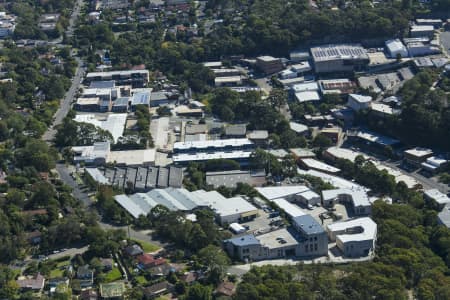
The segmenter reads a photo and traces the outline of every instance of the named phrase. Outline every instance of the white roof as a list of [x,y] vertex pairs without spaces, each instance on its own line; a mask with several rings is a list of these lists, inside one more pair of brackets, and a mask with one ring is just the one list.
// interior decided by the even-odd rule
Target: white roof
[[392,40],[387,40],[385,43],[386,46],[390,52],[405,51],[406,51],[406,48],[404,44],[398,39],[390,39]]
[[214,140],[200,141],[182,142],[178,142],[174,143],[174,150],[178,149],[183,150],[194,148],[195,149],[205,149],[210,147],[213,148],[221,148],[229,146],[230,147],[239,147],[247,145],[253,145],[253,142],[246,138],[242,138],[240,139],[228,139]]
[[[377,232],[377,225],[371,218],[367,217],[360,218],[341,222],[338,222],[327,225],[327,230],[330,232],[337,233],[336,238],[343,242],[341,243],[352,242],[365,241],[372,240],[376,240]],[[349,229],[353,229],[358,228],[362,229],[362,232],[358,231],[354,234],[345,234]]]
[[306,171],[301,169],[297,169],[297,173],[307,175],[318,177],[334,186],[334,187],[346,189],[364,189],[362,186],[355,183],[351,181],[346,180],[340,177],[332,175],[322,172],[314,170],[310,170]]
[[351,98],[352,100],[357,102],[360,103],[368,103],[372,101],[372,97],[371,96],[367,96],[356,94],[349,94],[349,99]]
[[319,195],[313,191],[311,190],[310,190],[303,192],[298,194],[296,194],[304,199],[311,200],[318,198],[320,198],[320,195]]
[[101,184],[110,184],[109,180],[100,172],[98,168],[85,168],[85,171],[97,182]]
[[105,120],[98,120],[95,114],[80,114],[75,117],[74,121],[79,122],[89,123],[102,129],[110,132],[113,137],[114,142],[117,142],[122,135],[125,128],[126,121],[127,117],[127,114],[109,114]]
[[430,190],[426,190],[424,193],[427,197],[434,200],[438,203],[441,204],[445,204],[450,203],[450,199],[448,196],[436,189],[428,189]]
[[224,217],[232,215],[241,214],[257,210],[257,208],[241,197],[226,198],[216,191],[209,191],[199,190],[191,193],[198,197],[205,205],[209,207],[217,214],[221,217]]
[[371,103],[371,109],[374,111],[384,114],[388,115],[392,115],[400,111],[398,110],[396,110],[391,107],[388,105],[381,103]]
[[289,202],[283,198],[279,198],[277,199],[273,199],[272,202],[274,203],[288,215],[292,218],[296,218],[294,217],[305,215],[305,213],[296,205]]
[[100,98],[98,97],[90,97],[88,98],[78,98],[76,102],[78,106],[79,105],[95,105],[99,104]]
[[277,58],[270,56],[261,56],[257,57],[257,59],[263,61],[267,62],[276,61],[280,59],[278,58]]
[[303,61],[305,62],[300,62],[296,64],[290,66],[292,70],[296,71],[297,72],[305,72],[311,70],[311,67],[308,61]]
[[296,84],[292,86],[292,89],[295,93],[309,91],[317,91],[319,90],[319,86],[317,82],[308,82],[306,83],[302,83]]
[[415,32],[415,31],[419,32],[424,31],[434,31],[434,26],[432,25],[412,25],[411,28],[411,32]]
[[370,201],[365,189],[361,187],[359,188],[347,189],[343,189],[323,190],[322,193],[322,197],[324,201],[327,200],[331,200],[336,198],[340,196],[341,195],[347,195],[351,197],[352,198],[353,206],[355,207],[362,206],[366,207],[371,205]]
[[440,167],[445,164],[449,162],[448,160],[442,157],[438,156],[434,156],[427,158],[426,162],[422,163],[422,165],[427,167],[431,169],[435,169]]
[[202,64],[206,67],[212,68],[215,67],[220,67],[222,66],[222,62],[221,61],[218,61],[214,62],[205,62]]
[[316,169],[332,173],[336,173],[340,172],[340,169],[334,167],[325,163],[312,158],[304,158],[300,160],[307,166],[305,167],[307,167],[311,169]]
[[92,77],[96,77],[100,76],[101,77],[117,75],[126,75],[128,76],[132,74],[143,74],[148,75],[150,71],[146,70],[124,70],[123,71],[119,71],[99,72],[92,72],[87,74],[86,76],[87,78]]
[[215,159],[227,159],[250,158],[252,151],[244,151],[238,150],[240,151],[235,151],[227,152],[221,151],[210,153],[198,152],[200,153],[188,153],[174,154],[172,157],[174,162],[197,161],[201,161]]
[[129,197],[125,195],[116,195],[114,198],[117,203],[118,203],[126,210],[135,218],[137,218],[141,215],[145,216],[148,212],[143,210],[140,206],[135,203],[136,202],[131,201]]
[[214,79],[216,83],[230,83],[237,82],[241,81],[242,77],[238,75],[239,76],[231,76],[221,77],[217,77]]
[[300,102],[318,101],[321,99],[320,96],[317,91],[306,91],[302,92],[298,92],[296,93],[295,94],[296,99]]
[[97,158],[102,158],[106,159],[110,152],[110,143],[108,142],[96,142],[98,143],[94,143],[94,145],[90,146],[76,146],[72,147],[72,151],[78,154],[80,155],[73,157],[77,161],[92,161],[96,159]]
[[434,152],[431,149],[419,147],[414,147],[416,148],[409,149],[404,151],[404,153],[417,157],[421,157],[430,155]]
[[155,149],[141,149],[137,150],[112,151],[111,151],[107,158],[107,162],[130,165],[140,165],[146,163],[150,163],[155,161],[156,151]]
[[235,232],[241,232],[245,231],[245,227],[244,227],[238,223],[231,223],[229,226],[229,228]]
[[291,195],[295,195],[309,190],[309,188],[303,185],[299,185],[297,186],[279,186],[261,187],[257,187],[256,190],[264,197],[269,200],[277,199],[279,198],[283,198]]
[[332,156],[336,158],[346,159],[351,161],[353,163],[358,155],[362,155],[364,158],[368,158],[365,155],[359,152],[344,148],[334,146],[329,148],[325,151],[325,152]]
[[395,139],[372,132],[363,130],[356,132],[356,136],[362,139],[372,142],[387,146],[397,144],[399,141]]
[[298,133],[303,133],[309,131],[308,126],[299,123],[293,122],[289,122],[290,128],[294,131]]

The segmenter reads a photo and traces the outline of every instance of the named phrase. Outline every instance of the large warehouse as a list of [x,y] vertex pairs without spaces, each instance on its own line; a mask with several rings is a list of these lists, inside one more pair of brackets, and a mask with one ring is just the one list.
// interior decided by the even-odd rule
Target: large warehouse
[[325,45],[311,48],[311,54],[313,59],[315,71],[317,73],[346,72],[349,72],[363,70],[369,63],[369,57],[365,49],[360,44],[343,44],[339,45]]
[[120,205],[136,219],[141,215],[147,215],[156,205],[162,205],[173,211],[178,211],[191,212],[199,208],[209,208],[215,213],[218,223],[222,224],[230,224],[235,222],[251,220],[257,216],[258,209],[241,197],[226,198],[217,192],[200,190],[194,192],[190,192],[182,188],[168,188],[164,189],[155,189],[147,193],[138,193],[131,195],[124,194],[115,196],[115,201]]

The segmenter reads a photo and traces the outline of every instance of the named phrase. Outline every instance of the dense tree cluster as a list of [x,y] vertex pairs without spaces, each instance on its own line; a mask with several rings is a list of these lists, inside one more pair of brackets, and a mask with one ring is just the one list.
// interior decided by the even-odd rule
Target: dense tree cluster
[[448,239],[450,232],[446,227],[436,226],[435,212],[425,209],[416,209],[409,205],[403,204],[389,205],[377,200],[373,207],[373,216],[378,225],[377,256],[373,262],[354,264],[345,266],[333,265],[326,266],[322,265],[310,266],[305,265],[278,267],[268,266],[260,268],[254,268],[243,277],[243,281],[238,287],[236,299],[393,299],[408,299],[408,290],[419,299],[446,299],[450,297],[449,278],[446,274],[449,264]]
[[[438,80],[438,73],[431,71],[425,70],[418,73],[413,79],[406,82],[400,91],[400,95],[402,100],[402,113],[398,116],[387,117],[381,120],[374,115],[367,113],[359,117],[363,120],[367,122],[369,126],[386,134],[397,137],[409,144],[425,146],[429,147],[432,146],[444,149],[450,149],[450,140],[442,137],[450,137],[450,108],[448,104],[448,96],[442,88],[430,89],[433,83]],[[445,83],[445,77],[442,82]]]
[[216,115],[224,121],[233,122],[243,121],[248,122],[247,128],[250,130],[266,130],[271,134],[270,138],[274,147],[292,148],[297,147],[302,147],[306,146],[306,141],[303,136],[298,136],[294,131],[290,129],[289,123],[281,113],[277,109],[285,103],[287,99],[285,94],[276,92],[271,94],[267,100],[263,100],[258,92],[249,92],[242,94],[238,93],[226,88],[219,88],[213,91],[213,95],[210,102],[212,113]]

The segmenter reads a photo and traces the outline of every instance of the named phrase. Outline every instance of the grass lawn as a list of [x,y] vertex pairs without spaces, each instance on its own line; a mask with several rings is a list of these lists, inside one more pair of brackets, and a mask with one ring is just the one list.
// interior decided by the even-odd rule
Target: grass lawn
[[143,276],[136,276],[135,278],[137,282],[141,285],[143,285],[147,284],[147,281],[145,277]]
[[63,271],[58,268],[53,269],[50,273],[50,278],[55,278],[64,276],[63,275]]
[[106,274],[105,279],[107,283],[112,282],[118,280],[122,278],[122,275],[120,271],[117,267],[114,267],[113,269]]
[[134,241],[138,243],[142,246],[142,248],[145,253],[149,253],[154,252],[160,249],[160,247],[149,242],[136,239],[131,239]]

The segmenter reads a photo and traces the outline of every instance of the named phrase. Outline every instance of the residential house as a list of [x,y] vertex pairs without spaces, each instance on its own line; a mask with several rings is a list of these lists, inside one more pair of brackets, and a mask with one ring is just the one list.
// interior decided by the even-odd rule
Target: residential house
[[29,290],[40,293],[43,289],[45,285],[45,277],[43,276],[39,273],[38,273],[34,276],[20,276],[16,281],[16,282],[20,289],[24,291]]
[[153,299],[159,296],[173,292],[174,289],[174,285],[166,281],[164,281],[149,286],[143,289],[145,299]]

